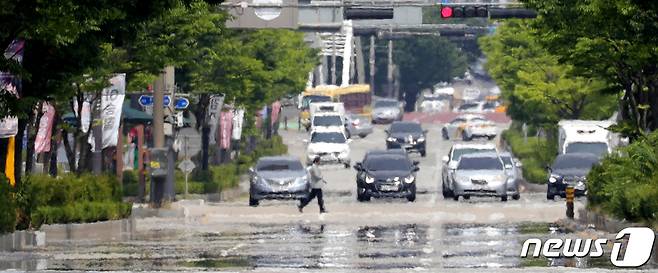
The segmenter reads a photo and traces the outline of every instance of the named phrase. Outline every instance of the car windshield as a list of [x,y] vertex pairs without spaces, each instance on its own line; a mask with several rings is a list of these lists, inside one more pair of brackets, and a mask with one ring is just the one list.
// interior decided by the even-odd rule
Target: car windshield
[[590,143],[576,142],[569,144],[566,148],[566,153],[589,153],[594,155],[599,156],[606,154],[608,150],[607,144],[602,142]]
[[343,134],[338,132],[315,132],[317,133],[313,133],[311,138],[311,142],[316,143],[343,143],[347,142]]
[[453,152],[452,160],[454,161],[459,159],[462,155],[475,153],[480,152],[496,152],[495,149],[487,149],[467,148],[463,148],[461,149],[455,149]]
[[308,108],[310,103],[313,102],[330,102],[331,100],[332,99],[328,96],[304,96],[302,100],[302,106],[306,108]]
[[390,132],[404,132],[417,133],[422,132],[422,128],[421,128],[420,124],[414,123],[393,123],[390,128]]
[[463,110],[466,109],[474,108],[478,106],[478,104],[472,103],[467,103],[469,104],[464,104],[459,107],[459,109]]
[[257,171],[279,171],[292,170],[296,171],[299,170],[303,170],[303,166],[299,161],[287,160],[271,160],[266,161],[260,161],[256,166]]
[[508,156],[501,156],[501,159],[505,165],[513,165],[512,158]]
[[402,157],[379,157],[375,158],[371,158],[366,161],[365,166],[369,171],[393,171],[404,170],[402,171],[410,170],[410,164],[409,160]]
[[502,170],[503,166],[500,160],[496,157],[466,157],[460,159],[459,164],[457,169],[460,170]]
[[469,121],[473,122],[487,122],[487,120],[482,118],[474,118]]
[[395,101],[389,101],[385,100],[387,101],[379,101],[375,102],[374,107],[377,108],[393,107],[397,107],[399,106],[399,102]]
[[572,156],[567,155],[563,156],[558,156],[552,166],[553,169],[589,169],[598,161],[597,158],[592,157]]
[[313,119],[313,125],[316,126],[342,126],[342,121],[340,116],[335,116],[331,115],[333,116],[315,116]]

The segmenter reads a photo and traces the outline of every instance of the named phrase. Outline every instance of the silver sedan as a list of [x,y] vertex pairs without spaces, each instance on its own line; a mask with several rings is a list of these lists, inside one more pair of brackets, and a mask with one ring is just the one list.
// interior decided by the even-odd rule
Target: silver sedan
[[275,156],[271,157],[263,157],[259,159],[255,167],[250,168],[250,191],[249,206],[258,206],[260,200],[267,199],[302,199],[307,197],[310,192],[309,175],[307,170],[297,158],[289,156]]
[[361,138],[365,138],[366,137],[373,132],[373,126],[370,121],[366,118],[355,114],[350,113],[345,116],[346,121],[345,124],[349,138],[350,137],[357,135]]
[[508,181],[509,177],[506,172],[502,161],[497,153],[478,153],[474,154],[462,155],[453,174],[452,185],[450,186],[453,193],[453,199],[458,200],[461,195],[464,199],[468,199],[472,196],[485,196],[500,197],[503,202],[508,200],[508,192],[507,185],[512,182]]

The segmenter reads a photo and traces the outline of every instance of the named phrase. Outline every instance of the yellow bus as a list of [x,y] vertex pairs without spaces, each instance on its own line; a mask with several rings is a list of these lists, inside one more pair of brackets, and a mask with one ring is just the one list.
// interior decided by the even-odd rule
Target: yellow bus
[[309,104],[312,102],[323,102],[327,101],[338,102],[342,102],[346,110],[355,114],[370,115],[370,106],[372,98],[370,91],[370,86],[366,84],[358,84],[356,85],[350,85],[346,87],[341,87],[333,85],[324,85],[306,89],[301,95],[302,98],[299,104],[300,114],[300,121],[302,125],[308,129],[310,123]]

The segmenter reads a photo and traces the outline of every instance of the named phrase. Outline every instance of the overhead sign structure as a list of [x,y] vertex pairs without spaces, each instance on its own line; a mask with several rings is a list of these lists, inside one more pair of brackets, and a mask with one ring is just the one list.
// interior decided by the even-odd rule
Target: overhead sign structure
[[[230,28],[248,29],[275,28],[294,29],[298,28],[298,22],[299,12],[297,8],[293,7],[298,4],[298,0],[229,0],[224,6],[233,19],[226,22],[226,26]],[[258,5],[267,5],[267,7],[258,7]]]
[[[154,102],[154,99],[152,95],[141,95],[139,98],[138,103],[142,106],[152,106]],[[190,103],[188,99],[186,98],[177,98],[174,105],[174,108],[178,110],[186,109],[189,105]],[[171,98],[169,95],[165,95],[164,98],[164,103],[163,107],[167,107],[170,106],[171,102]]]

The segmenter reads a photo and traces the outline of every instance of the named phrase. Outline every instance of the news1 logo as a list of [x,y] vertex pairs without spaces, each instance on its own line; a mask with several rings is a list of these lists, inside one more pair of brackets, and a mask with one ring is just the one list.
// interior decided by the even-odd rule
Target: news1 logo
[[[652,229],[644,227],[631,227],[621,230],[616,237],[610,255],[610,260],[613,265],[619,267],[639,267],[647,263],[651,256],[656,235]],[[549,258],[566,257],[566,258],[579,257],[602,257],[604,254],[604,246],[609,243],[608,239],[559,239],[555,238],[546,240],[543,244],[541,240],[536,238],[526,239],[523,245],[520,256],[524,258],[528,257],[528,253],[531,245],[535,245],[531,256],[537,258],[541,256]],[[627,242],[623,245],[621,241],[624,237],[628,237]],[[622,247],[625,248],[622,255]]]

